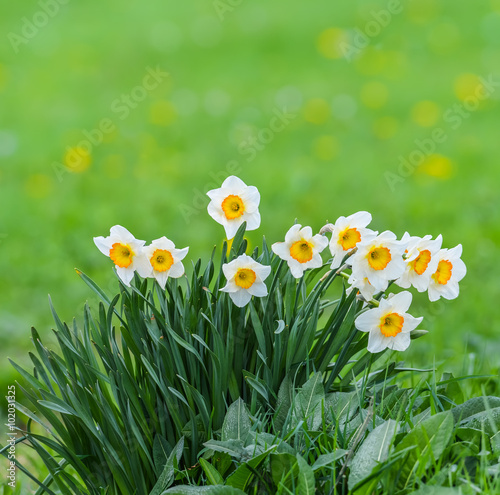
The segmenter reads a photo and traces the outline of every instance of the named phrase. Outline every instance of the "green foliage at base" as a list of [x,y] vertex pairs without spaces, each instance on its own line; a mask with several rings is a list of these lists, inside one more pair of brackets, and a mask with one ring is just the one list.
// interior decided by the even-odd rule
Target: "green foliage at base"
[[[366,352],[367,335],[355,329],[353,321],[363,308],[354,291],[348,296],[338,274],[323,267],[296,281],[264,244],[262,252],[254,251],[254,258],[273,267],[268,297],[256,299],[244,308],[235,307],[227,294],[220,292],[222,264],[246,251],[243,227],[238,233],[228,255],[224,244],[221,266],[217,270],[212,258],[203,271],[198,261],[185,285],[171,278],[164,292],[158,284],[136,278],[132,288],[123,286],[112,300],[82,272],[78,274],[102,300],[97,314],[85,307],[83,328],[63,323],[53,309],[59,352],[45,347],[35,329],[31,330],[36,353],[29,353],[34,368],[31,373],[14,364],[22,379],[22,390],[30,405],[16,404],[28,421],[17,443],[33,448],[48,473],[41,477],[18,461],[18,468],[38,486],[37,495],[161,495],[169,493],[341,493],[408,493],[424,485],[449,487],[474,484],[487,494],[498,487],[498,434],[500,398],[479,398],[453,409],[464,398],[458,381],[448,376],[430,386],[424,379],[413,388],[403,388],[397,376],[419,373],[392,360],[390,351],[374,355]],[[341,283],[340,297],[331,301],[330,285],[336,280]]]

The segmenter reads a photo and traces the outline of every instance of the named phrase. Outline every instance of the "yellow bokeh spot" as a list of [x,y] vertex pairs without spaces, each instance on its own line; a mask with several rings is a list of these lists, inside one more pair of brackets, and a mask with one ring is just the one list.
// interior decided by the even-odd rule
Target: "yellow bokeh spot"
[[383,140],[390,139],[396,135],[398,131],[400,126],[399,121],[395,118],[390,116],[386,116],[380,118],[375,121],[373,127],[373,131],[376,137]]
[[455,94],[459,99],[463,101],[470,97],[476,97],[477,94],[482,92],[485,93],[484,87],[480,79],[476,74],[468,73],[464,73],[457,78],[454,83],[454,90]]
[[71,171],[77,173],[81,173],[87,170],[90,166],[92,162],[92,156],[89,150],[83,147],[77,146],[68,149],[64,157],[64,165]]
[[365,49],[362,52],[355,62],[356,69],[363,75],[372,76],[386,71],[389,59],[387,53],[379,49],[370,46]]
[[344,30],[337,28],[329,28],[320,33],[317,40],[317,50],[325,57],[331,59],[338,59],[344,57],[344,48],[349,42],[349,38],[347,34]]
[[408,2],[406,7],[407,17],[412,21],[417,24],[425,24],[430,21],[436,18],[439,14],[439,4],[437,0],[420,0],[413,2]]
[[177,120],[177,112],[175,107],[170,101],[164,100],[160,100],[153,102],[150,108],[150,122],[155,125],[160,126],[169,126]]
[[103,164],[105,172],[108,178],[112,179],[116,179],[120,178],[123,174],[125,169],[125,162],[124,158],[120,155],[116,154],[111,154],[113,155],[108,155],[105,159]]
[[328,161],[334,159],[338,154],[339,149],[339,145],[338,141],[334,136],[328,135],[324,135],[319,137],[314,141],[313,146],[313,150],[314,156],[321,160]]
[[29,176],[25,184],[25,189],[27,196],[36,199],[42,199],[48,197],[52,193],[53,189],[53,182],[52,178],[44,174],[34,174]]
[[318,98],[316,98],[308,101],[305,106],[304,111],[304,116],[305,120],[311,123],[318,125],[325,123],[329,118],[331,113],[330,106],[326,100]]
[[433,154],[428,156],[424,162],[416,169],[418,173],[441,179],[449,179],[453,174],[453,164],[449,158],[445,156],[437,154]]
[[361,90],[360,97],[363,104],[367,107],[371,109],[379,109],[383,107],[387,102],[389,94],[387,87],[382,83],[376,81],[372,81],[364,85]]
[[414,122],[419,125],[423,127],[430,127],[435,125],[441,117],[441,108],[434,102],[425,100],[416,103],[413,107],[411,111],[411,117]]

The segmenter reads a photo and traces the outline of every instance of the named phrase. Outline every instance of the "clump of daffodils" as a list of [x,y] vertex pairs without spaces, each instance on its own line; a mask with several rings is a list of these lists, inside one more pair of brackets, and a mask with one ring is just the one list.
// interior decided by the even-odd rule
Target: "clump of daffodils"
[[[291,226],[282,241],[272,244],[272,252],[287,264],[291,274],[295,279],[301,279],[307,270],[327,266],[349,283],[348,291],[354,291],[365,304],[354,323],[359,331],[369,333],[367,350],[372,353],[379,353],[386,349],[405,351],[410,344],[411,333],[422,322],[422,317],[417,318],[408,313],[413,295],[408,291],[386,294],[393,284],[404,289],[414,288],[419,292],[427,292],[431,302],[441,298],[454,299],[459,295],[459,283],[466,274],[466,266],[461,259],[462,245],[443,250],[441,234],[434,239],[429,234],[421,238],[405,233],[400,240],[391,231],[377,232],[369,228],[372,218],[368,212],[361,211],[346,217],[342,216],[333,224],[327,224],[315,235],[311,227],[298,224]],[[94,241],[99,250],[113,261],[118,276],[125,285],[129,287],[135,273],[144,278],[154,278],[163,290],[169,277],[176,278],[183,277],[185,270],[182,261],[186,256],[189,248],[177,249],[172,241],[166,237],[159,238],[146,245],[145,241],[136,239],[124,226],[112,226],[109,237],[95,237]],[[256,187],[247,185],[237,177],[229,176],[219,189],[208,191],[209,199],[208,214],[224,227],[227,238],[232,239],[245,222],[246,230],[256,230],[260,225],[260,194]],[[260,263],[251,256],[241,254],[222,266],[226,284],[218,290],[226,293],[234,305],[243,309],[254,298],[269,297],[271,266]],[[328,248],[331,256],[324,255]]]

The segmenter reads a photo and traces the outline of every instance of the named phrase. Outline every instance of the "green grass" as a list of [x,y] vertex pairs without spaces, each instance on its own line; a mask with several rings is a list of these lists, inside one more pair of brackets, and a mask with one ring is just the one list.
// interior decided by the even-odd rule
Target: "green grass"
[[[325,58],[317,49],[318,38],[327,28],[363,28],[374,10],[385,8],[385,1],[333,2],[273,4],[264,0],[245,0],[220,22],[211,1],[88,2],[70,2],[16,54],[7,40],[8,33],[21,31],[24,16],[31,18],[41,8],[35,0],[24,0],[2,8],[0,26],[4,41],[0,46],[0,205],[0,284],[3,288],[0,309],[0,343],[2,355],[26,363],[32,324],[50,341],[52,323],[47,293],[65,321],[80,313],[90,292],[74,273],[74,266],[85,271],[111,294],[118,289],[111,268],[92,243],[92,236],[107,235],[110,225],[124,224],[139,238],[150,240],[165,234],[179,245],[190,245],[190,259],[205,258],[215,244],[221,245],[223,230],[208,217],[200,196],[234,170],[248,184],[256,185],[262,193],[262,227],[248,238],[256,244],[264,232],[270,243],[281,239],[295,219],[316,229],[340,216],[367,209],[374,215],[373,229],[420,235],[442,233],[446,248],[462,242],[468,274],[461,285],[460,300],[430,305],[424,296],[415,297],[411,313],[422,317],[429,334],[403,355],[407,365],[453,371],[456,376],[471,374],[498,375],[499,331],[496,303],[500,296],[497,263],[500,253],[500,215],[498,204],[497,116],[500,93],[496,92],[454,130],[443,117],[459,101],[457,91],[465,73],[485,77],[498,74],[499,1],[479,0],[472,4],[439,0],[404,2],[405,7],[355,61]],[[397,171],[400,155],[408,156],[418,140],[427,138],[435,127],[444,127],[448,138],[434,152],[447,158],[440,167],[427,163],[391,191],[384,174]],[[81,173],[56,174],[53,163],[63,163],[66,148],[84,139],[83,130],[95,129],[105,117],[112,117],[117,129],[93,149],[91,167]],[[140,84],[148,68],[159,66],[171,75],[122,120],[111,109],[114,100]],[[269,125],[274,111],[285,105],[297,116],[250,160],[241,144]],[[437,121],[425,128],[414,117],[415,104],[428,100],[437,104]],[[465,399],[482,394],[481,385],[489,395],[498,395],[498,384],[485,379],[463,382]],[[0,363],[0,387],[3,391],[18,377],[5,358]],[[186,220],[179,206],[195,207],[197,212]],[[323,119],[314,108],[316,98],[328,109]],[[340,100],[354,106],[355,112],[347,118]],[[482,490],[498,490],[498,486],[479,481]],[[486,467],[480,462],[477,476],[485,480]],[[376,99],[376,88],[388,97]]]
[[[0,48],[0,97],[3,110],[1,168],[2,197],[0,282],[5,289],[2,299],[0,344],[7,354],[18,358],[29,345],[29,326],[35,323],[45,335],[51,326],[46,294],[67,319],[82,307],[88,295],[72,271],[76,265],[104,285],[112,284],[112,274],[91,241],[93,236],[105,234],[114,223],[126,224],[138,238],[151,239],[164,233],[182,245],[190,245],[192,257],[204,256],[221,238],[222,230],[210,220],[202,205],[187,223],[178,205],[191,205],[194,198],[223,180],[229,160],[237,162],[238,175],[261,190],[263,224],[255,239],[264,231],[270,241],[280,240],[295,218],[317,229],[341,215],[364,209],[374,214],[373,228],[420,235],[442,233],[448,248],[462,242],[469,273],[462,286],[463,297],[426,322],[431,333],[425,355],[457,364],[472,349],[484,360],[500,328],[492,302],[500,296],[494,264],[500,253],[500,215],[497,205],[496,117],[499,93],[495,93],[454,131],[442,116],[458,102],[455,88],[462,74],[496,75],[498,44],[492,33],[500,15],[496,1],[477,1],[474,6],[437,0],[404,3],[404,8],[355,61],[325,58],[317,48],[319,36],[327,28],[363,29],[373,10],[385,9],[385,1],[334,4],[324,0],[314,7],[295,1],[285,7],[260,0],[243,2],[220,21],[210,0],[184,3],[152,1],[144,4],[90,1],[83,4],[70,2],[16,54],[7,41]],[[435,150],[451,161],[443,169],[424,165],[391,192],[384,174],[397,171],[400,155],[406,156],[415,148],[414,140],[427,138],[435,127],[444,127],[449,138]],[[80,174],[64,174],[60,183],[52,163],[63,163],[65,150],[83,139],[82,131],[96,128],[104,117],[112,117],[117,129],[101,145],[93,147],[91,168]],[[112,102],[141,83],[147,68],[159,66],[171,75],[121,120],[111,109]],[[241,154],[241,143],[268,126],[274,110],[286,104],[297,116],[248,163],[249,154]],[[0,23],[3,33],[21,33],[24,17],[32,18],[41,7],[31,0],[6,7]],[[426,99],[437,103],[437,121],[430,127],[422,127],[412,118],[414,105]],[[332,102],[341,94],[357,110],[350,118],[340,117],[345,104]],[[320,99],[327,108],[324,118],[310,105],[313,99]],[[428,305],[421,299],[421,315],[428,315]],[[374,93],[372,82],[383,86]]]

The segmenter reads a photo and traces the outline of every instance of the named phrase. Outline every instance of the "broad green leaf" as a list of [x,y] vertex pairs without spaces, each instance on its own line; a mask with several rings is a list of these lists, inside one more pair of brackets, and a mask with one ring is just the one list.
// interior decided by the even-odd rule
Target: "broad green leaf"
[[299,472],[298,474],[298,478],[297,495],[313,495],[315,492],[315,481],[314,472],[312,468],[306,461],[303,457],[297,454],[297,460]]
[[395,452],[400,452],[406,449],[411,449],[405,457],[404,461],[400,467],[400,485],[409,481],[417,471],[423,472],[430,465],[433,460],[438,460],[451,440],[454,426],[453,417],[452,413],[448,411],[434,415],[418,424],[415,428],[408,433],[397,446]]
[[274,424],[274,430],[277,432],[281,432],[287,418],[292,401],[292,383],[289,376],[287,375],[282,382],[279,389],[275,415],[273,420]]
[[281,484],[290,489],[297,484],[293,483],[293,479],[297,477],[299,472],[297,458],[289,453],[272,453],[270,456],[270,462],[271,474],[275,485],[278,486]]
[[356,392],[334,392],[326,395],[325,402],[325,416],[330,420],[335,420],[340,423],[352,418],[356,412],[359,406],[359,399]]
[[229,486],[224,486],[218,485],[216,486],[208,486],[204,487],[192,486],[179,486],[171,488],[163,492],[161,495],[188,495],[205,494],[205,493],[213,495],[245,495],[245,492],[233,487]]
[[412,495],[464,495],[464,491],[460,488],[456,488],[439,486],[424,486],[419,489],[413,492],[412,491]]
[[469,400],[464,403],[457,406],[451,410],[455,421],[456,422],[462,421],[470,417],[489,409],[500,407],[500,397],[490,396],[480,397],[473,398]]
[[213,465],[205,459],[201,458],[199,461],[210,485],[222,485],[224,482],[223,478],[221,475]]
[[491,444],[493,451],[495,455],[500,457],[500,432],[497,433],[491,437]]
[[204,443],[204,446],[214,451],[226,453],[238,459],[240,459],[247,456],[247,453],[244,448],[244,444],[242,440],[231,440],[221,441],[211,440]]
[[321,425],[322,419],[322,407],[321,405],[325,398],[324,390],[322,380],[322,376],[320,373],[316,373],[305,383],[294,399],[293,404],[295,420],[295,424],[302,420],[307,420],[308,427],[314,431]]
[[161,436],[162,435],[157,434],[154,439],[153,446],[153,457],[155,464],[156,469],[158,473],[161,473],[163,470],[167,461],[171,447],[166,439]]
[[460,422],[460,427],[464,427],[473,428],[479,430],[483,430],[488,436],[492,436],[497,434],[500,430],[500,407],[496,407],[496,408],[480,412],[469,417]]
[[251,459],[238,467],[235,472],[228,477],[226,481],[226,485],[245,490],[249,483],[255,475],[255,471],[259,471],[260,466],[262,465],[272,451],[276,449],[273,447],[265,452]]
[[334,463],[338,460],[345,456],[349,451],[342,449],[336,449],[335,451],[327,454],[319,455],[312,467],[313,471],[316,471],[326,466],[334,467]]
[[389,453],[389,449],[392,444],[395,435],[397,431],[397,422],[393,420],[388,420],[383,424],[375,428],[366,438],[357,451],[350,465],[350,474],[348,480],[349,489],[352,490],[356,485],[369,476],[378,465],[387,460]]
[[184,437],[182,437],[173,449],[168,458],[163,471],[160,476],[157,482],[152,490],[149,495],[160,495],[173,483],[175,471],[176,468],[181,459],[184,447]]
[[241,398],[238,398],[229,408],[224,419],[221,437],[223,442],[229,440],[239,440],[244,441],[248,434],[251,428],[251,422],[245,404]]

